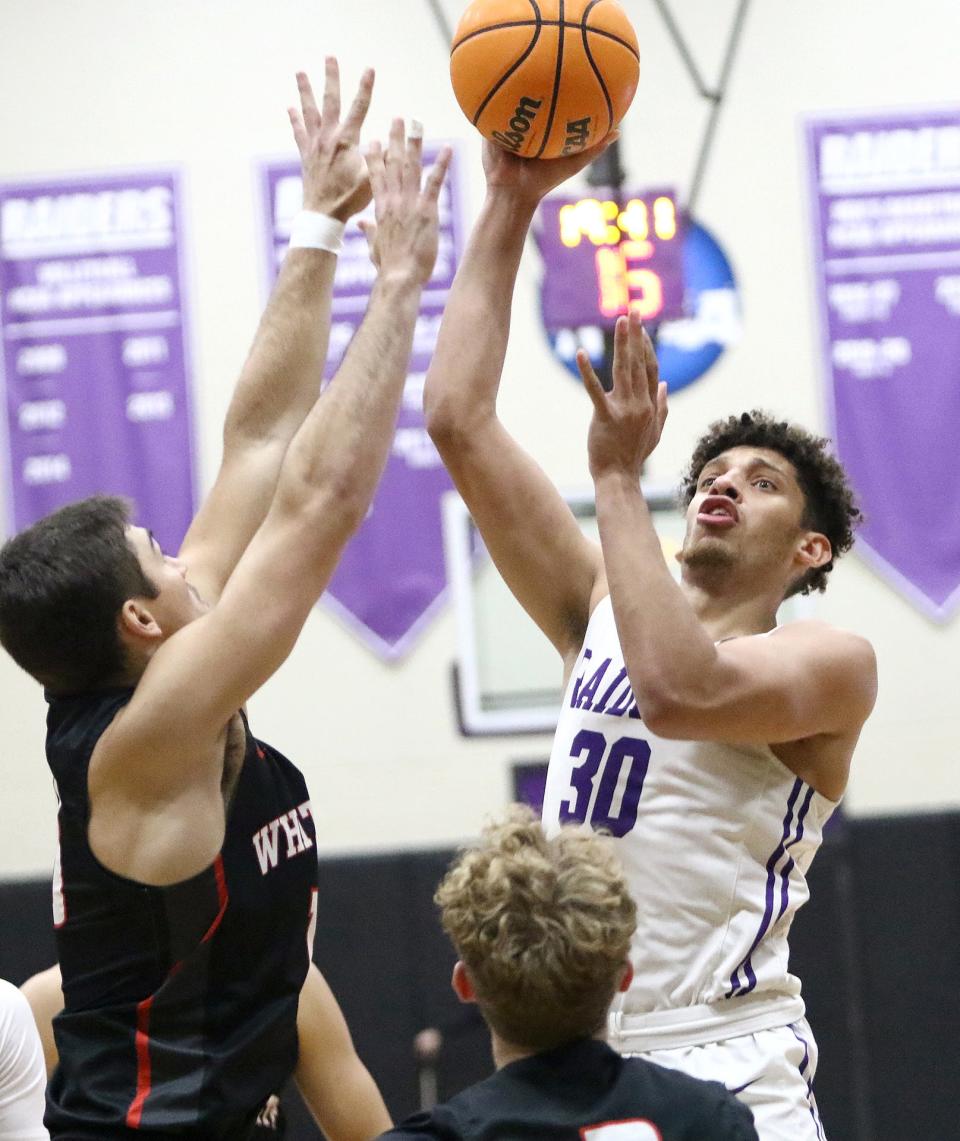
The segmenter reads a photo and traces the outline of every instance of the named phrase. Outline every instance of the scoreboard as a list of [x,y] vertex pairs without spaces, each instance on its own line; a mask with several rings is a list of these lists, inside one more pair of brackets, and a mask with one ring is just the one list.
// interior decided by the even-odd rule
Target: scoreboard
[[544,264],[541,299],[544,322],[549,334],[588,327],[611,329],[619,316],[635,311],[648,322],[677,319],[684,315],[683,224],[672,190],[626,193],[618,199],[550,197],[541,204],[535,234]]

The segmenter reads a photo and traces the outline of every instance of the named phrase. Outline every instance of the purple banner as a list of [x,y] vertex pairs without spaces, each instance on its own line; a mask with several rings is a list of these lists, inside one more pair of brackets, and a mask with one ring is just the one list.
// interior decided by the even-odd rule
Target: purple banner
[[859,495],[866,518],[857,547],[878,572],[930,617],[945,621],[960,601],[960,475],[955,458],[960,430],[960,110],[822,117],[806,124],[824,363],[830,389],[837,451]]
[[[351,626],[368,646],[385,659],[398,659],[406,654],[441,602],[446,586],[439,500],[453,486],[426,430],[422,410],[423,383],[436,342],[441,316],[463,247],[464,220],[460,158],[456,149],[440,202],[441,233],[437,266],[423,294],[410,366],[391,454],[369,515],[346,550],[323,601]],[[364,237],[355,218],[347,228],[335,278],[330,347],[323,378],[331,380],[364,316],[375,276]],[[269,288],[273,284],[289,240],[291,220],[303,202],[299,162],[285,160],[263,164],[261,175]],[[439,142],[424,146],[425,164],[430,165],[439,151]]]
[[167,173],[83,177],[0,186],[0,293],[13,529],[19,530],[68,502],[100,492],[127,496],[135,502],[137,519],[151,527],[166,550],[177,550],[193,514],[193,465],[179,233],[180,207],[176,175]]

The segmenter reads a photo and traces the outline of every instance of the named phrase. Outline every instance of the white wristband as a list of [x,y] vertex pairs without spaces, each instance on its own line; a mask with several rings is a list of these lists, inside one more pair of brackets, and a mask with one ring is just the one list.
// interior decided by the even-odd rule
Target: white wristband
[[294,217],[291,227],[289,248],[306,248],[323,250],[338,255],[342,248],[342,240],[345,229],[345,224],[330,216],[313,211],[302,210]]

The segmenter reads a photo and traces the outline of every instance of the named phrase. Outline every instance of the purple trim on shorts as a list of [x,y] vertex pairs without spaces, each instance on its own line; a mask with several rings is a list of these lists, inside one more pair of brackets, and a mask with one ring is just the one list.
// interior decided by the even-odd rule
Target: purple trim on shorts
[[[767,874],[765,910],[758,932],[747,954],[731,975],[730,989],[725,996],[729,998],[738,993],[742,994],[749,993],[756,985],[756,978],[750,961],[752,954],[759,944],[768,928],[772,917],[774,902],[774,891],[776,879],[776,864],[785,852],[787,839],[790,834],[793,817],[793,811],[803,783],[798,777],[793,786],[788,800],[781,840],[768,860],[766,866]],[[741,983],[739,973],[743,968],[748,984]]]
[[[791,857],[784,866],[781,875],[781,905],[774,923],[778,922],[786,911],[789,899],[789,878],[795,866],[795,860]],[[814,789],[809,787],[798,815],[796,835],[786,846],[786,850],[790,848],[802,839],[804,832],[804,822],[813,797]]]
[[749,1087],[754,1084],[760,1079],[758,1078],[754,1078],[740,1086],[735,1088],[727,1087],[729,1093],[735,1096],[737,1096]]
[[806,1082],[808,1107],[813,1120],[819,1141],[825,1141],[823,1132],[812,1089],[812,1079],[806,1077],[805,1073],[809,1064],[809,1045],[797,1031],[794,1024],[790,1024],[789,1028],[797,1040],[804,1048],[804,1056],[799,1068],[800,1078]]
[[804,1048],[804,1056],[800,1065],[799,1070],[802,1078],[809,1064],[809,1047],[805,1040],[797,1032],[794,1025],[790,1024],[789,1028],[796,1038]]

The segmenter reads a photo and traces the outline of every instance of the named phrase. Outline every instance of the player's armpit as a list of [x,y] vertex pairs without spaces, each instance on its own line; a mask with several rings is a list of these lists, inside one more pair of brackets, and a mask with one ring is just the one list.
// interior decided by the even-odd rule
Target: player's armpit
[[299,1054],[295,1077],[301,1095],[329,1141],[369,1141],[391,1127],[391,1122],[381,1096],[369,1073],[356,1053],[348,1028],[336,1000],[316,966],[311,964],[301,992],[297,1019]]
[[872,647],[864,638],[819,622],[807,621],[788,624],[767,636],[736,638],[717,646],[712,663],[681,683],[650,679],[639,696],[644,719],[654,733],[665,738],[732,741],[740,743],[777,744],[797,741],[816,736],[849,736],[852,743],[875,703],[877,685],[876,662]]
[[537,463],[517,443],[494,414],[473,421],[467,431],[433,429],[433,437],[456,486],[467,505],[495,565],[512,593],[564,658],[579,649],[589,617],[592,593],[602,568],[600,549],[584,535],[565,500]]

